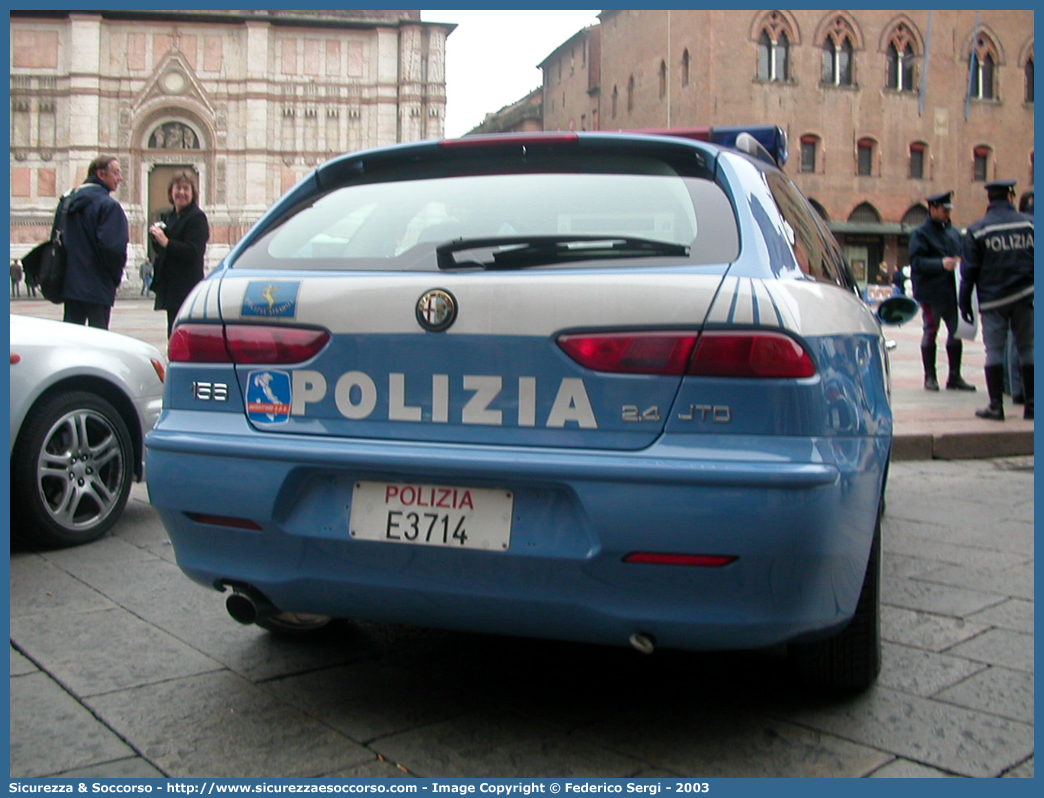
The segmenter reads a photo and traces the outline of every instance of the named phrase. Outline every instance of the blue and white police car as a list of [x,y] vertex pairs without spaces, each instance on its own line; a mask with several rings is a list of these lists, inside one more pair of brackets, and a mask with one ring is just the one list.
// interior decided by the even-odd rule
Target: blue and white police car
[[226,593],[233,618],[274,630],[303,631],[343,618],[610,644],[702,650],[786,647],[801,676],[826,687],[861,689],[872,683],[879,669],[880,522],[892,436],[887,354],[879,317],[905,317],[905,309],[888,302],[876,315],[862,302],[843,254],[812,208],[758,143],[786,144],[778,127],[667,135],[586,133],[486,136],[403,145],[344,155],[321,166],[278,201],[184,303],[172,335],[162,417],[146,442],[148,487],[186,575]]

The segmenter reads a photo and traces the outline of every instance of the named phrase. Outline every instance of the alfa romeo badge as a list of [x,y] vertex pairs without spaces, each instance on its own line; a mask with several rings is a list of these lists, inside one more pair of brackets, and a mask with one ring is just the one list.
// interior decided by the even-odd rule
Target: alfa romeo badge
[[424,293],[417,302],[416,309],[416,317],[419,323],[424,329],[434,332],[446,331],[454,322],[457,314],[457,304],[455,298],[449,291],[442,289],[433,289]]

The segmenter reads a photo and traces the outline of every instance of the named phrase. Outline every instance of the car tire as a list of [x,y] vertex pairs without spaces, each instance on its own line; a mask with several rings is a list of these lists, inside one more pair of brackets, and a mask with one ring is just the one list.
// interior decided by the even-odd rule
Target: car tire
[[880,621],[880,574],[881,518],[879,513],[863,582],[855,613],[849,624],[839,633],[827,639],[807,643],[791,644],[788,648],[788,657],[800,680],[807,685],[819,689],[845,691],[861,691],[873,686],[881,669]]
[[281,612],[275,615],[260,618],[256,621],[256,625],[276,635],[293,637],[309,635],[324,629],[330,624],[332,618],[328,616],[291,612]]
[[47,397],[31,409],[23,423],[11,460],[11,480],[12,534],[23,543],[47,547],[64,547],[88,543],[104,535],[118,520],[128,499],[134,473],[132,439],[126,423],[110,402],[96,394],[84,391],[72,391]]

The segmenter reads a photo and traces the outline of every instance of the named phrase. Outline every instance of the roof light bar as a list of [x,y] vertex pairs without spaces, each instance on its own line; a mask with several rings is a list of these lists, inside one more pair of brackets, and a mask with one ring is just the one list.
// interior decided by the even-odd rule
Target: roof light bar
[[788,138],[786,133],[779,125],[745,125],[737,126],[666,128],[634,130],[629,132],[679,137],[708,142],[731,148],[738,149],[753,155],[760,155],[743,144],[742,134],[746,134],[754,139],[767,153],[772,163],[781,167],[786,163],[789,152]]

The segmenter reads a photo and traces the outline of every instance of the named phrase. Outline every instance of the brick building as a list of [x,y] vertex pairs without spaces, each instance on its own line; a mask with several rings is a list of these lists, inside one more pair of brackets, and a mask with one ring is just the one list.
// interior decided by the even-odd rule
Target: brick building
[[1019,192],[1033,187],[1033,123],[1034,13],[1030,10],[842,11],[604,10],[597,27],[580,31],[543,61],[544,127],[549,130],[662,128],[712,124],[777,123],[788,132],[791,150],[787,171],[832,226],[863,282],[876,279],[882,263],[905,264],[908,233],[927,216],[924,196],[955,190],[954,223],[964,227],[985,211],[984,183],[996,178],[1017,178]]
[[445,115],[445,45],[453,25],[421,22],[419,11],[132,11],[10,11],[11,104],[11,258],[18,257],[47,236],[58,196],[83,181],[89,161],[100,152],[118,156],[126,179],[116,195],[127,212],[131,233],[127,275],[136,280],[135,264],[144,257],[147,223],[169,205],[165,188],[174,170],[189,169],[198,175],[202,205],[212,223],[207,262],[212,267],[277,197],[324,160],[346,151],[443,136]]

